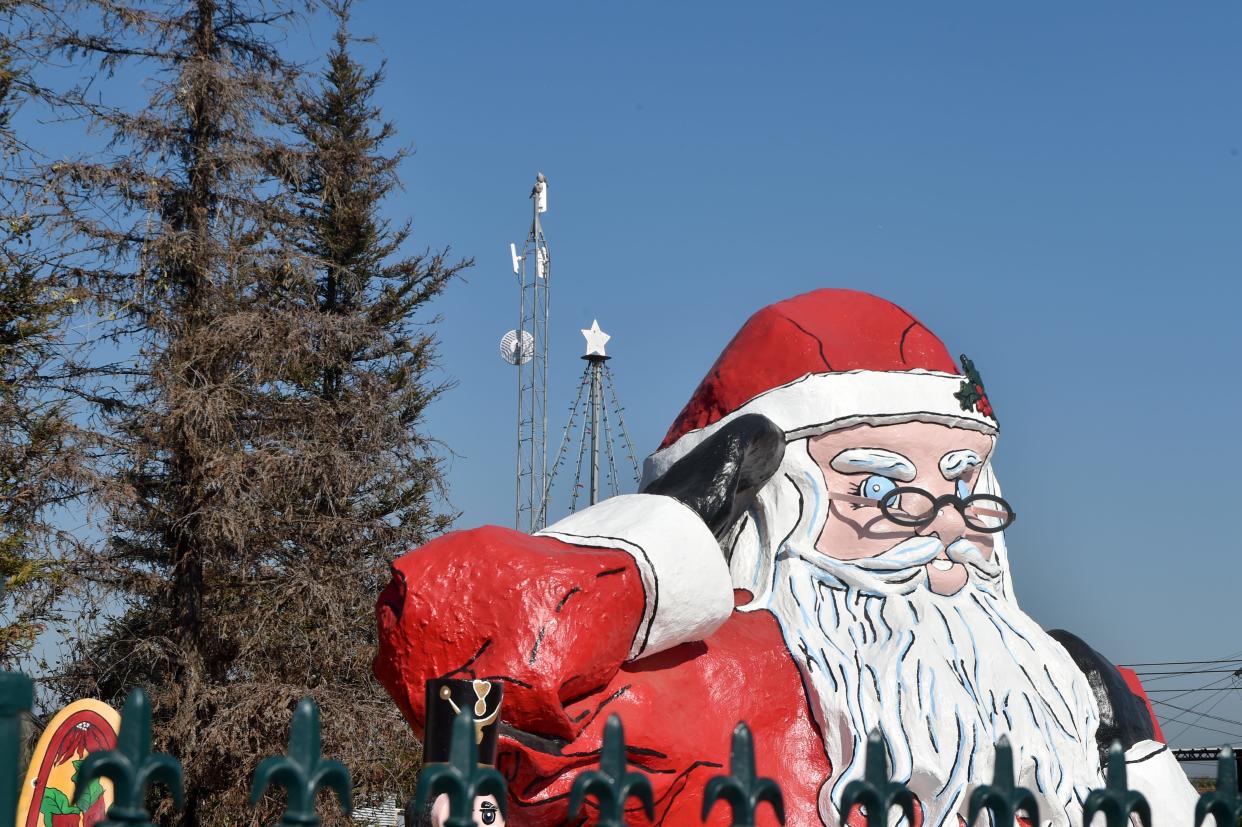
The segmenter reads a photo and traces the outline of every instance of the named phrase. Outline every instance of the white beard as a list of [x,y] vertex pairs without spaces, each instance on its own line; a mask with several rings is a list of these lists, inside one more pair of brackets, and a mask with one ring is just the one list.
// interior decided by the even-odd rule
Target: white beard
[[[1064,650],[1015,604],[1008,587],[1008,569],[1002,537],[989,561],[971,543],[954,543],[945,554],[966,565],[971,577],[962,591],[947,597],[930,592],[923,565],[942,548],[936,538],[916,538],[872,559],[848,561],[828,557],[813,548],[827,513],[822,476],[799,442],[789,445],[779,484],[765,493],[735,545],[732,566],[736,585],[756,594],[748,609],[771,609],[814,697],[808,699],[834,772],[820,793],[819,811],[826,824],[838,824],[837,807],[845,784],[863,775],[866,734],[878,727],[888,743],[891,778],[907,783],[920,800],[926,827],[958,827],[954,814],[965,815],[970,789],[991,780],[995,741],[1007,735],[1013,748],[1017,782],[1037,793],[1042,824],[1078,825],[1084,795],[1101,780],[1095,737],[1099,711],[1086,679]],[[776,558],[758,552],[777,529]],[[989,469],[979,487],[996,486]]]

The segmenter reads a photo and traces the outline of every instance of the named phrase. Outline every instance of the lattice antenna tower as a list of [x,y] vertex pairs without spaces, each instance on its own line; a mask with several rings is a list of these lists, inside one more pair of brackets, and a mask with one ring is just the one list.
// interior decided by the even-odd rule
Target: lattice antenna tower
[[[624,410],[619,403],[604,347],[611,337],[602,331],[596,319],[590,328],[582,330],[586,343],[586,353],[581,357],[586,363],[578,391],[547,481],[540,514],[541,526],[545,520],[553,480],[568,458],[566,451],[574,436],[578,435],[578,447],[569,511],[575,512],[580,495],[585,491],[590,506],[599,501],[601,485],[607,484],[613,496],[622,493],[615,445],[619,437],[626,451],[627,467],[635,484],[639,482],[639,468],[623,416]],[[583,481],[585,459],[587,480]]]
[[540,217],[547,211],[548,187],[546,176],[540,171],[530,195],[532,206],[532,223],[520,253],[515,244],[510,244],[512,269],[519,287],[519,323],[517,328],[506,333],[500,344],[502,357],[517,368],[516,466],[515,491],[515,528],[535,532],[544,526],[542,498],[547,488],[547,368],[551,257]]

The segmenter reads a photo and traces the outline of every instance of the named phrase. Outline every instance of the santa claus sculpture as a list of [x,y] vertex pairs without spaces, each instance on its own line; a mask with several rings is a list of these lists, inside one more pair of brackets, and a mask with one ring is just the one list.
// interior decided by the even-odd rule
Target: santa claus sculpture
[[[870,294],[826,288],[771,305],[755,314],[725,348],[645,466],[642,493],[609,499],[530,536],[496,526],[452,533],[400,558],[377,607],[380,644],[374,670],[418,733],[425,723],[424,683],[442,677],[499,681],[505,691],[497,766],[510,782],[510,824],[554,825],[565,820],[571,780],[598,761],[604,722],[615,712],[624,722],[629,761],[648,774],[655,788],[657,823],[698,825],[704,781],[727,765],[731,731],[745,720],[754,732],[758,771],[781,783],[791,826],[836,825],[841,790],[862,773],[865,735],[877,727],[888,741],[892,774],[915,791],[922,825],[959,827],[973,786],[990,780],[996,740],[1009,736],[1019,783],[1036,793],[1043,822],[1078,827],[1085,793],[1101,783],[1101,749],[1119,738],[1126,749],[1130,784],[1149,798],[1156,827],[1190,827],[1195,795],[1161,737],[1138,683],[1071,634],[1045,631],[1017,607],[1003,532],[1016,515],[1001,493],[991,464],[998,425],[983,382],[968,358],[957,364],[937,338],[904,310]],[[712,818],[726,824],[727,808],[717,807]]]

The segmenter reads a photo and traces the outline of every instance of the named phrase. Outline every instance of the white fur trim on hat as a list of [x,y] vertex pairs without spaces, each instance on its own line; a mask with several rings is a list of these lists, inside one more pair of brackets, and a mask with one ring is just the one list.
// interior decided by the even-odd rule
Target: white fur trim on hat
[[964,410],[956,396],[965,380],[961,375],[919,369],[911,371],[856,371],[807,374],[787,384],[762,393],[711,425],[686,433],[673,444],[649,456],[644,463],[643,486],[659,477],[679,459],[724,425],[739,416],[753,413],[764,415],[784,431],[788,441],[863,424],[890,424],[914,421],[935,423],[996,434],[998,429],[996,421],[972,408]]

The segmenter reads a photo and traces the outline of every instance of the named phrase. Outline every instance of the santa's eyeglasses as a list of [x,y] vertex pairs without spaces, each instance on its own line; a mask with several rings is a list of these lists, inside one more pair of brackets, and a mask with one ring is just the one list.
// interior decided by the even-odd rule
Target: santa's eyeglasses
[[1006,500],[998,496],[982,494],[962,498],[954,494],[948,494],[937,497],[919,487],[895,487],[879,499],[852,494],[832,492],[831,498],[859,505],[878,507],[886,519],[898,525],[915,528],[925,528],[933,522],[943,507],[952,506],[961,514],[966,525],[973,530],[985,533],[995,533],[1003,530],[1013,523],[1016,514]]

